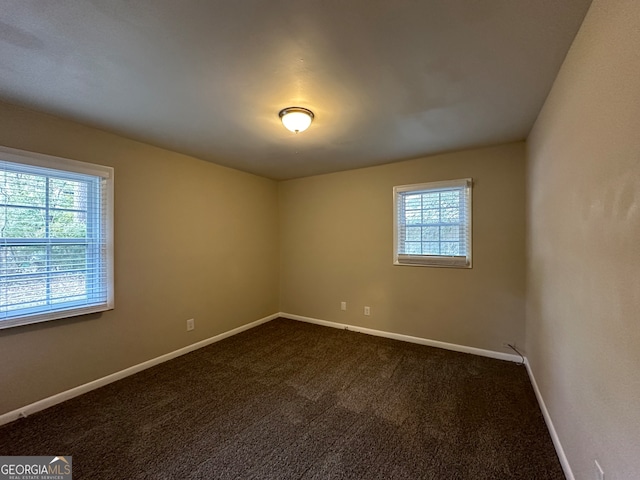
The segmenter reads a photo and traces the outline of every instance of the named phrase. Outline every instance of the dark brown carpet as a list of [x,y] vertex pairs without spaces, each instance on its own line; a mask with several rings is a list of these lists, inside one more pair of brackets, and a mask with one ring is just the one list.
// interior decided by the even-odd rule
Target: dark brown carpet
[[518,479],[565,479],[524,368],[515,364],[287,320],[278,319],[0,428],[0,455],[73,455],[74,479]]

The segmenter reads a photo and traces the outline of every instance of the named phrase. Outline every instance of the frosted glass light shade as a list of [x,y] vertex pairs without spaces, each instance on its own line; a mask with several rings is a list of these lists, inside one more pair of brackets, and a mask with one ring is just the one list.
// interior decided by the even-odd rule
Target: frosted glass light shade
[[278,113],[285,128],[286,128],[292,132],[297,133],[304,131],[309,127],[315,115],[310,110],[300,107],[290,107],[282,110]]

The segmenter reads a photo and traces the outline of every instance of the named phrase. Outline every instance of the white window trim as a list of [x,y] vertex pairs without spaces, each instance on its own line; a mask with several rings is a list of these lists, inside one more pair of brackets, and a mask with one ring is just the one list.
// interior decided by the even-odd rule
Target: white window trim
[[0,160],[27,165],[50,169],[56,171],[65,171],[90,175],[107,179],[106,186],[104,190],[106,206],[105,234],[106,238],[106,255],[107,297],[106,302],[98,305],[41,313],[10,319],[0,320],[0,330],[13,327],[38,323],[111,310],[115,308],[114,291],[114,244],[113,239],[114,199],[114,169],[111,167],[87,163],[69,159],[0,146]]
[[[473,181],[471,177],[463,179],[397,186],[393,188],[393,264],[403,266],[422,266],[439,267],[462,268],[472,268],[472,189]],[[466,256],[411,255],[399,254],[398,251],[399,242],[398,233],[398,204],[399,194],[405,192],[427,190],[434,191],[460,187],[465,187],[467,196],[466,209],[466,218],[468,218],[467,239],[467,252]]]

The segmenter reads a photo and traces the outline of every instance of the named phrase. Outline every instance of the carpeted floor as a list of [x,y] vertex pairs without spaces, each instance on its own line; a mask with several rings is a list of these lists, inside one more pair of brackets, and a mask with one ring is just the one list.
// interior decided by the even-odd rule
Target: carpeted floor
[[565,479],[524,367],[511,363],[287,320],[278,319],[0,428],[0,455],[72,455],[74,479],[412,479]]

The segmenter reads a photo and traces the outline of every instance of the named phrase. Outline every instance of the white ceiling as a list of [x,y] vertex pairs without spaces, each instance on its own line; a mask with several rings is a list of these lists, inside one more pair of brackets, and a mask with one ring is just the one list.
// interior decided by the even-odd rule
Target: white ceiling
[[[92,0],[0,0],[0,99],[57,115],[200,158],[275,179],[286,179],[391,162],[440,152],[526,139],[591,0]],[[317,115],[310,129],[297,135],[283,129],[277,113],[286,106],[305,106]]]

